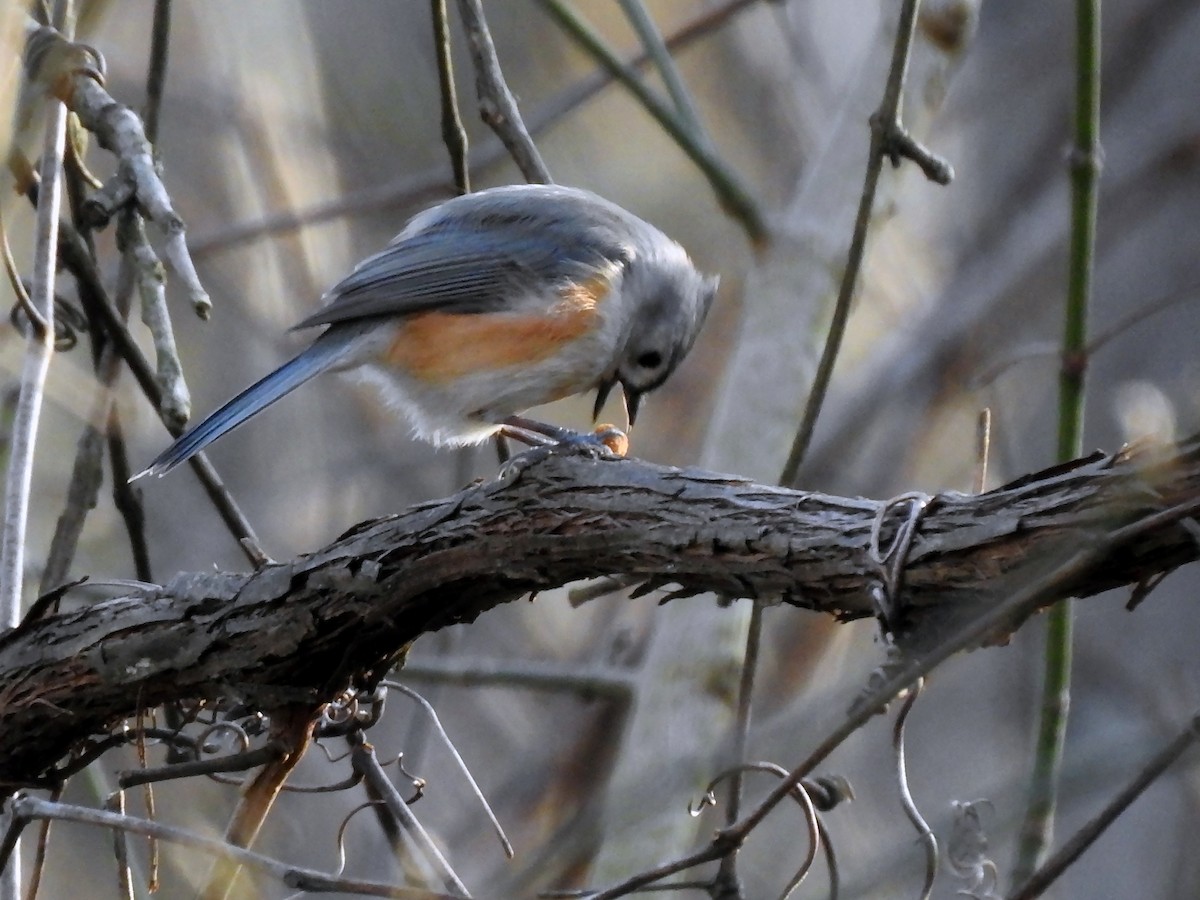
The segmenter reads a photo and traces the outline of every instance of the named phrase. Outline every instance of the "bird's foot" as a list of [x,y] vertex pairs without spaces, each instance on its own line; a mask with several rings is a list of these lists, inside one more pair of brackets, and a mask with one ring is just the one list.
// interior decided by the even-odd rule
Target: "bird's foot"
[[629,440],[626,434],[611,424],[598,425],[593,432],[580,432],[518,416],[512,416],[503,421],[500,435],[536,447],[558,448],[586,453],[596,457],[625,457],[629,448]]

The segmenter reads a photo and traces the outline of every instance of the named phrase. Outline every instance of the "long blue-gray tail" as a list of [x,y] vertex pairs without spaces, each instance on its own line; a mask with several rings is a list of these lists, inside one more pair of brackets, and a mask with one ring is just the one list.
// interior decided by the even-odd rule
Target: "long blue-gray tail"
[[204,448],[315,376],[333,367],[346,354],[345,342],[335,340],[326,341],[319,338],[314,344],[297,356],[240,393],[178,438],[134,478],[140,478],[146,475],[162,475],[194,456]]

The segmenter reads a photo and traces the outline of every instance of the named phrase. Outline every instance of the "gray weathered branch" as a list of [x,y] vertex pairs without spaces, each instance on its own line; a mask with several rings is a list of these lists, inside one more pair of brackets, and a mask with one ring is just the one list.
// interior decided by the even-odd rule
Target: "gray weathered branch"
[[[416,637],[527,594],[611,572],[634,577],[652,589],[674,585],[672,596],[712,592],[728,597],[762,597],[851,619],[873,614],[871,594],[881,577],[867,550],[872,524],[884,506],[883,544],[906,515],[905,505],[779,489],[708,472],[542,451],[517,458],[498,478],[400,514],[359,524],[325,549],[248,573],[183,574],[164,585],[25,623],[0,637],[0,784],[53,780],[53,764],[143,705],[149,708],[169,700],[234,697],[269,709],[288,702],[319,703],[350,683],[369,685],[381,678]],[[916,634],[995,601],[1097,536],[1200,496],[1200,436],[1176,446],[1093,457],[1033,475],[985,495],[937,495],[922,521],[904,570],[902,626]],[[1198,556],[1191,520],[1152,531],[1098,564],[1068,589],[1083,597],[1115,586],[1141,583]]]

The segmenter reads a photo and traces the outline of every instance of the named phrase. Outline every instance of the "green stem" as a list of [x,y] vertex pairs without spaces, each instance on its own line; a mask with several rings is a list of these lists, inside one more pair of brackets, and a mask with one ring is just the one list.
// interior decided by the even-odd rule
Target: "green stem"
[[[1065,461],[1079,456],[1082,450],[1088,306],[1091,296],[1097,211],[1097,187],[1101,165],[1099,97],[1100,89],[1100,0],[1076,0],[1076,98],[1074,120],[1074,145],[1070,161],[1072,215],[1068,283],[1059,392],[1058,460]],[[1053,834],[1059,777],[1062,765],[1069,707],[1074,615],[1069,601],[1056,605],[1048,615],[1043,694],[1034,765],[1027,810],[1021,832],[1012,883],[1024,884],[1047,853]]]

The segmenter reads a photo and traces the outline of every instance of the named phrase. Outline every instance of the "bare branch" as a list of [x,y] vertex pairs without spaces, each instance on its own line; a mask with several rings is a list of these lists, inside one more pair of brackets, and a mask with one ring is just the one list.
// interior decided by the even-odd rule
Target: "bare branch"
[[17,796],[10,803],[15,820],[54,819],[117,829],[176,843],[267,872],[291,888],[314,893],[335,892],[410,900],[456,900],[456,896],[412,888],[331,876],[318,871],[291,865],[229,844],[219,839],[201,835],[168,825],[125,815],[68,804],[50,802],[29,796]]
[[152,335],[155,350],[156,378],[161,390],[159,413],[168,428],[182,429],[191,415],[191,398],[184,377],[166,301],[165,276],[162,264],[147,238],[142,217],[127,208],[120,213],[117,230],[118,246],[127,262],[141,302],[141,319]]
[[30,302],[41,324],[30,328],[21,376],[21,389],[14,417],[5,486],[3,533],[0,543],[0,627],[14,625],[20,617],[24,578],[24,558],[28,510],[37,430],[45,381],[53,351],[54,333],[54,300],[59,214],[62,186],[61,176],[65,136],[66,113],[62,104],[52,100],[46,107],[41,170],[42,185],[37,208],[33,281]]
[[481,117],[501,140],[526,180],[532,183],[549,183],[553,180],[523,121],[515,99],[502,74],[497,53],[488,28],[481,0],[459,0],[459,13],[464,25],[476,72],[476,84]]
[[915,27],[918,0],[903,0],[888,78],[880,106],[870,119],[871,139],[868,163],[852,236],[833,314],[823,351],[792,447],[780,477],[781,484],[796,484],[799,471],[807,453],[839,353],[851,306],[856,292],[874,206],[877,187],[885,157],[897,167],[901,158],[908,158],[919,164],[929,179],[945,186],[953,177],[953,168],[919,145],[901,123],[901,107]]
[[412,812],[408,805],[380,765],[374,749],[362,736],[361,732],[353,732],[348,738],[352,745],[351,759],[354,767],[380,796],[384,805],[419,851],[423,860],[455,895],[470,897],[469,893],[436,844]]
[[451,161],[456,189],[459,194],[470,193],[470,184],[467,135],[459,111],[447,18],[447,0],[431,0],[431,11],[440,90],[442,119],[442,137]]
[[[177,275],[197,314],[206,319],[211,311],[211,300],[199,280],[186,245],[186,225],[176,211],[156,167],[152,147],[145,135],[141,121],[130,108],[116,101],[96,79],[80,74],[75,76],[70,94],[65,98],[68,106],[78,117],[82,125],[97,136],[99,144],[119,158],[117,180],[131,187],[140,211],[161,230],[164,237],[163,254]],[[89,213],[100,222],[108,221],[118,207],[104,204],[108,193],[100,193],[88,203]]]
[[[327,548],[249,573],[184,573],[165,585],[30,622],[0,637],[0,783],[54,783],[54,761],[135,709],[181,698],[213,698],[232,694],[265,708],[324,701],[349,684],[372,685],[384,677],[401,649],[421,634],[475,618],[484,611],[532,592],[611,572],[632,575],[651,589],[675,584],[674,597],[704,592],[782,602],[847,619],[873,615],[870,588],[879,575],[867,549],[878,502],[786,490],[696,470],[678,470],[630,460],[597,460],[537,449],[511,462],[499,478],[398,515],[361,523]],[[933,499],[910,549],[904,584],[903,638],[922,647],[1072,556],[1135,522],[1144,528],[1117,551],[1085,562],[1036,600],[1042,605],[1143,580],[1198,557],[1192,534],[1161,512],[1200,498],[1200,436],[1175,447],[1088,458],[1035,475],[984,495],[941,495]],[[1022,606],[989,641],[1015,629],[1036,606]],[[902,524],[905,511],[894,508],[882,527],[886,537]]]

